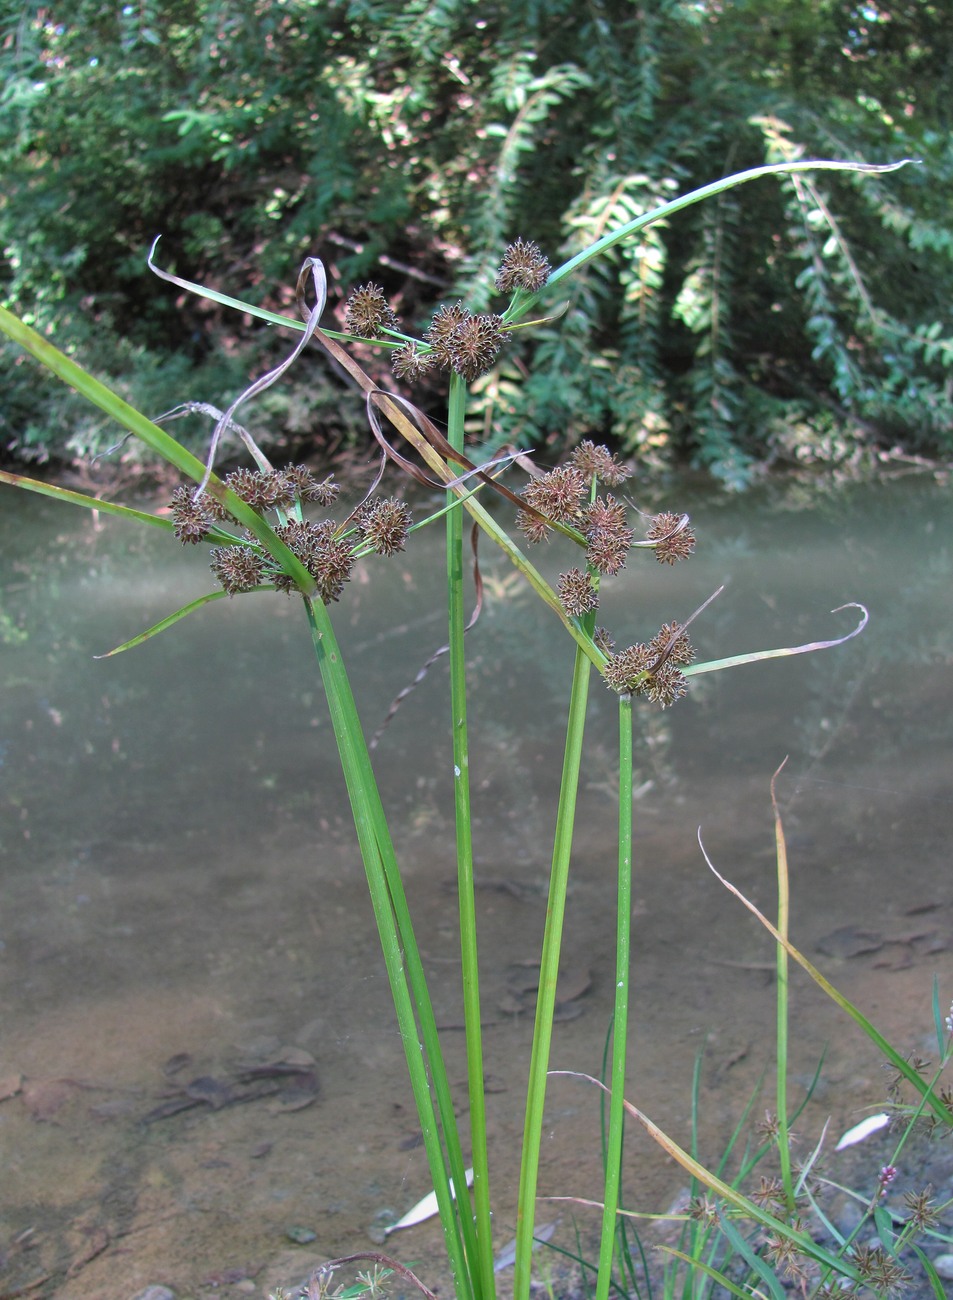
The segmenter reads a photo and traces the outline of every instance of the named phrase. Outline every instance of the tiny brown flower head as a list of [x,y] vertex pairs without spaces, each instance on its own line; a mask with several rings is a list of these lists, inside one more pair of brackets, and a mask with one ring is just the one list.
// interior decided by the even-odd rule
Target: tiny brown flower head
[[718,1206],[707,1195],[700,1197],[693,1197],[689,1205],[689,1217],[698,1222],[712,1226],[718,1223]]
[[604,671],[606,684],[619,693],[629,693],[641,689],[642,683],[646,680],[643,675],[651,662],[652,657],[648,647],[641,643],[637,643],[610,657]]
[[486,373],[492,366],[505,338],[501,317],[493,314],[482,314],[465,318],[447,339],[445,345],[450,358],[452,368],[466,380],[471,381]]
[[460,326],[471,317],[471,313],[460,303],[450,305],[443,305],[437,309],[431,321],[426,337],[433,350],[434,363],[445,368],[451,368],[453,364],[453,341]]
[[760,1185],[758,1189],[751,1192],[750,1196],[753,1201],[763,1207],[771,1207],[783,1209],[786,1203],[786,1195],[783,1182],[778,1178],[767,1178],[763,1174],[760,1178]]
[[666,662],[649,676],[639,689],[648,699],[664,708],[668,707],[687,694],[687,679],[673,664]]
[[238,545],[214,548],[211,552],[212,561],[211,567],[216,577],[226,592],[231,596],[238,593],[250,591],[261,584],[265,575],[263,558],[258,552],[248,547]]
[[530,543],[536,544],[546,539],[551,530],[548,524],[537,516],[521,509],[517,514],[516,521],[517,526],[524,534]]
[[331,538],[321,550],[310,570],[315,578],[319,595],[325,604],[329,604],[339,598],[345,582],[349,580],[353,563],[353,556],[350,545],[341,538]]
[[[350,543],[337,535],[333,521],[315,522],[290,520],[287,524],[276,527],[275,532],[304,565],[315,580],[321,600],[327,604],[337,600],[350,574],[354,562]],[[276,581],[276,585],[286,590],[288,584]]]
[[204,493],[197,494],[195,489],[186,485],[181,485],[174,492],[170,503],[175,536],[183,544],[196,544],[206,536],[215,520],[215,513],[211,505],[212,499]]
[[288,465],[281,473],[287,484],[292,495],[297,497],[303,502],[315,502],[324,507],[329,507],[337,500],[341,487],[333,481],[333,476],[329,474],[324,480],[318,481],[305,465]]
[[593,638],[596,645],[604,654],[609,655],[613,652],[615,643],[614,639],[606,628],[602,626],[597,626],[594,631]]
[[534,242],[518,239],[507,247],[495,279],[496,286],[500,293],[508,294],[519,288],[536,293],[545,283],[550,273],[550,264]]
[[[789,1277],[797,1281],[806,1280],[805,1259],[795,1241],[780,1232],[773,1232],[767,1235],[765,1244],[767,1256],[775,1267],[782,1268]],[[796,1219],[792,1226],[793,1231],[802,1231],[800,1221]]]
[[647,532],[647,539],[656,542],[655,550],[656,558],[659,562],[673,564],[677,561],[686,558],[695,550],[695,536],[693,530],[688,526],[687,517],[670,512],[662,512],[654,517]]
[[391,357],[392,372],[399,378],[413,383],[435,364],[435,356],[433,352],[422,353],[415,344],[408,342],[400,348],[393,351]]
[[344,321],[346,333],[365,338],[376,338],[384,328],[391,329],[399,329],[399,321],[387,301],[382,288],[376,284],[368,283],[352,291],[345,303]]
[[630,471],[618,462],[605,446],[593,444],[590,440],[582,440],[573,451],[571,461],[582,473],[587,484],[597,479],[608,487],[618,487],[629,477]]
[[933,1198],[933,1185],[928,1185],[919,1192],[908,1191],[904,1193],[904,1201],[909,1211],[909,1220],[921,1231],[938,1226],[939,1222],[939,1216],[936,1202]]
[[256,511],[261,511],[285,504],[289,504],[293,494],[283,474],[276,471],[250,470],[245,467],[226,475],[225,484]]
[[610,535],[616,537],[624,537],[628,546],[632,541],[632,532],[627,526],[627,517],[625,507],[610,494],[604,498],[600,496],[588,507],[583,512],[582,531],[588,540],[599,534]]
[[900,1290],[911,1280],[910,1275],[898,1262],[881,1247],[856,1246],[853,1255],[853,1262],[864,1281],[875,1290],[885,1294]]
[[694,662],[695,653],[688,636],[676,622],[664,624],[652,640],[649,647],[656,659],[664,655],[664,662],[684,666]]
[[628,537],[623,536],[617,537],[607,533],[598,533],[588,541],[586,552],[587,562],[600,573],[606,576],[613,576],[624,567],[630,546],[631,532],[627,529]]
[[558,595],[565,611],[571,617],[580,617],[596,609],[599,603],[598,596],[589,573],[575,567],[560,576],[558,584]]
[[561,522],[574,524],[579,521],[581,500],[585,491],[585,483],[579,471],[570,465],[557,467],[548,473],[530,480],[522,494],[526,501],[538,511],[549,518]]
[[409,528],[413,522],[411,512],[405,504],[398,500],[389,498],[375,501],[361,513],[358,528],[362,537],[377,553],[389,556],[403,550]]

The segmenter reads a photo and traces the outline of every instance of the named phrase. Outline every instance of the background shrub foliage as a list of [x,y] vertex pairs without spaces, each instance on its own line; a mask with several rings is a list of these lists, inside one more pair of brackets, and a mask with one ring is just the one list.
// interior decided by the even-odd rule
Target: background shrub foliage
[[[160,261],[180,274],[288,311],[299,262],[311,252],[324,258],[340,303],[358,282],[376,280],[408,326],[421,329],[438,303],[462,298],[476,311],[495,303],[492,277],[505,243],[518,235],[535,240],[554,262],[665,199],[731,172],[786,157],[921,158],[922,164],[881,178],[819,173],[758,182],[654,226],[573,280],[566,313],[524,335],[478,385],[480,440],[546,444],[608,438],[654,462],[686,457],[737,483],[761,460],[843,458],[873,445],[944,457],[953,453],[953,219],[951,215],[953,36],[946,0],[855,4],[842,0],[586,0],[163,0],[0,3],[1,292],[10,306],[156,413],[185,400],[223,404],[288,343],[211,305],[177,297],[145,270],[147,246],[161,232]],[[9,351],[6,355],[0,441],[19,458],[76,457],[113,437]],[[359,404],[340,400],[342,383],[316,354],[256,411],[258,437],[300,452],[334,443],[358,430]]]

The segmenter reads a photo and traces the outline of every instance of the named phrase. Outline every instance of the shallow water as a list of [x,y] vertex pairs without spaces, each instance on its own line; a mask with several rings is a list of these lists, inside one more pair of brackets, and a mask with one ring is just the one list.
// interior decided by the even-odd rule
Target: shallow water
[[[159,533],[8,492],[3,496],[0,693],[0,1096],[0,1296],[48,1276],[31,1294],[105,1300],[163,1282],[183,1298],[229,1282],[256,1296],[320,1258],[373,1248],[367,1228],[385,1206],[401,1214],[430,1188],[369,903],[304,619],[295,601],[268,594],[217,603],[117,660],[92,659],[210,587],[205,548],[185,551]],[[638,712],[631,1097],[682,1142],[689,1140],[692,1067],[701,1053],[701,1152],[715,1155],[772,1055],[774,1009],[770,941],[705,868],[696,829],[718,869],[770,912],[774,892],[770,774],[788,757],[779,785],[792,873],[792,937],[901,1047],[930,1055],[932,978],[947,1004],[953,987],[953,893],[950,889],[953,517],[949,485],[913,478],[826,493],[771,487],[734,500],[683,485],[655,504],[692,513],[698,555],[673,571],[638,553],[608,592],[600,615],[623,645],[687,615],[724,581],[727,589],[692,629],[700,660],[833,637],[851,628],[857,611],[828,612],[846,601],[863,601],[872,617],[864,635],[836,649],[694,678],[690,697],[668,712]],[[511,1236],[531,1021],[524,985],[539,946],[572,651],[555,622],[483,544],[487,608],[468,640],[481,954],[485,997],[490,1149],[499,1245]],[[375,759],[456,1080],[464,1077],[457,978],[445,659],[408,698],[383,736]],[[564,951],[574,996],[555,1034],[553,1066],[598,1074],[613,993],[614,698],[595,681]],[[368,732],[442,639],[442,541],[436,528],[414,536],[409,556],[360,568],[333,613]],[[813,1142],[829,1113],[844,1128],[884,1096],[878,1055],[805,978],[793,980],[793,1077],[804,1086],[826,1046],[825,1075],[801,1124]],[[580,1083],[551,1083],[540,1192],[599,1197],[598,1098]],[[284,1057],[300,1066],[270,1097],[155,1116],[192,1079],[232,1083],[240,1067]],[[631,1133],[627,1201],[641,1210],[664,1209],[685,1180]],[[388,1250],[440,1278],[440,1230],[433,1223],[389,1239]],[[555,543],[533,554],[550,576],[574,562]],[[297,1225],[317,1233],[312,1244],[293,1248],[284,1234]]]

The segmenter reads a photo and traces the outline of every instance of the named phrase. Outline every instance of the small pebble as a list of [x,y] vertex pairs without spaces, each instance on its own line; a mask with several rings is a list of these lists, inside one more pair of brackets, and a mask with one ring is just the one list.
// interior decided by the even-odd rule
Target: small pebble
[[953,1280],[953,1252],[936,1256],[933,1261],[933,1266],[940,1277],[945,1280]]
[[161,1285],[151,1285],[136,1295],[132,1300],[176,1300],[174,1293],[166,1287]]
[[288,1239],[296,1244],[301,1245],[312,1243],[316,1238],[316,1233],[305,1227],[296,1225],[287,1228],[285,1234]]

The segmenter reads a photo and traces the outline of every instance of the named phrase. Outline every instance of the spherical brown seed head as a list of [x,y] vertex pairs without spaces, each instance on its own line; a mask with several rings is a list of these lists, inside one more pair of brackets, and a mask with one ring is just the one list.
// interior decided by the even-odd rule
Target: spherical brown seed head
[[249,470],[245,467],[226,475],[225,484],[253,509],[260,512],[284,504],[288,504],[294,497],[283,474],[276,471]]
[[261,555],[249,547],[239,546],[215,547],[211,552],[213,573],[229,596],[254,589],[262,583],[264,576],[264,563]]
[[399,328],[398,318],[389,305],[381,287],[371,282],[352,291],[345,303],[344,322],[346,332],[364,338],[376,338],[384,328],[391,329]]
[[558,587],[558,595],[565,611],[571,617],[580,617],[598,608],[598,596],[589,573],[578,568],[574,568],[559,576]]
[[426,337],[433,350],[434,364],[446,368],[453,367],[453,339],[460,326],[471,318],[471,314],[460,301],[455,304],[439,306],[432,319]]
[[623,534],[616,536],[608,532],[598,532],[588,540],[586,551],[587,562],[600,573],[606,576],[615,576],[624,566],[629,552],[631,540],[631,531],[627,529]]
[[627,515],[625,507],[610,494],[606,497],[597,497],[595,501],[583,511],[581,530],[588,540],[598,536],[608,536],[626,539],[626,546],[631,544],[633,534],[627,525]]
[[215,514],[208,502],[212,500],[203,493],[197,495],[195,489],[186,485],[182,485],[174,491],[170,504],[175,536],[184,545],[198,543],[206,536],[215,520]]
[[593,444],[590,440],[584,440],[572,451],[571,462],[583,475],[587,483],[591,483],[594,478],[609,487],[618,487],[629,477],[630,471],[618,462],[605,446]]
[[581,474],[571,464],[557,467],[548,473],[530,481],[521,494],[528,503],[545,516],[563,523],[577,524],[581,513],[580,505],[586,486]]
[[475,316],[469,316],[458,325],[446,342],[446,347],[450,356],[452,368],[466,380],[471,381],[486,373],[492,366],[505,338],[501,317],[491,314],[483,314]]
[[389,556],[404,550],[407,534],[413,522],[411,512],[404,503],[396,499],[389,498],[374,502],[362,512],[358,527],[362,537],[377,553]]
[[507,294],[519,289],[536,292],[545,284],[550,272],[550,264],[534,242],[519,238],[506,248],[500,267],[495,278],[496,287],[500,293]]
[[651,660],[651,655],[647,646],[641,643],[637,643],[628,647],[619,653],[611,656],[604,671],[606,683],[613,689],[620,693],[630,693],[638,688],[642,680],[641,676],[646,670]]
[[671,512],[662,512],[654,517],[647,532],[647,538],[656,542],[655,551],[656,559],[661,563],[673,564],[691,555],[695,547],[695,534],[685,521],[687,517]]
[[672,663],[666,662],[655,672],[645,679],[639,688],[640,693],[645,695],[648,699],[664,708],[668,707],[687,694],[687,679]]
[[435,356],[433,352],[423,353],[412,343],[408,342],[391,353],[391,364],[393,372],[397,378],[413,382],[417,380],[435,364]]
[[[652,640],[649,647],[655,659],[664,654],[666,662],[683,666],[690,664],[694,661],[695,653],[688,636],[676,622],[664,624]],[[667,650],[671,641],[671,648]]]
[[538,544],[547,538],[551,531],[550,526],[537,516],[521,510],[517,512],[516,522],[517,526],[524,534],[529,543]]

